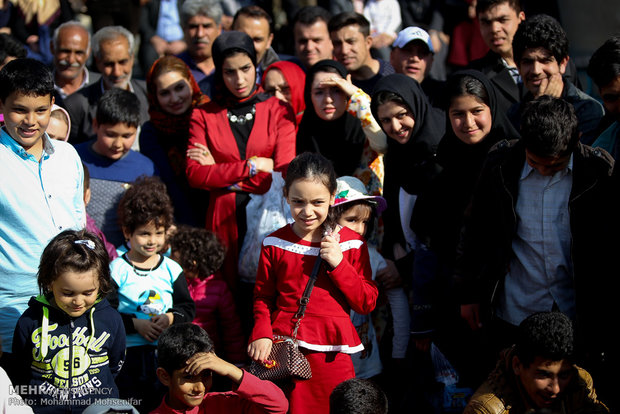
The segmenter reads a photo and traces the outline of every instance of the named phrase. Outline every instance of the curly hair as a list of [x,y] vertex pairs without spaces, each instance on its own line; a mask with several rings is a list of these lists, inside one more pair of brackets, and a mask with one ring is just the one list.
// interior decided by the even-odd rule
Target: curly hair
[[226,253],[226,249],[217,236],[212,232],[205,229],[188,226],[179,226],[177,230],[170,240],[171,250],[175,260],[181,265],[184,270],[189,270],[197,273],[199,278],[205,278],[211,275],[220,269],[224,261]]
[[515,345],[515,354],[521,363],[526,367],[530,365],[536,357],[541,357],[548,360],[554,361],[558,361],[566,359],[570,360],[573,356],[573,329],[571,320],[565,315],[560,312],[551,311],[535,313],[526,318],[518,327],[518,336]]
[[172,325],[163,331],[158,340],[157,349],[158,365],[171,375],[174,371],[185,367],[187,360],[197,353],[204,352],[214,352],[214,346],[212,341],[206,332],[199,326],[192,323],[181,323]]
[[347,414],[351,413],[360,414],[386,414],[388,411],[388,401],[386,395],[380,387],[370,380],[357,378],[352,378],[341,383],[336,386],[330,395],[329,401],[331,414]]
[[139,227],[152,222],[158,227],[163,226],[166,230],[173,224],[173,207],[165,186],[161,179],[155,176],[151,177],[141,176],[132,183],[120,200],[118,208],[118,213],[119,225],[127,232],[132,233]]
[[111,281],[109,265],[109,256],[100,238],[87,230],[65,230],[53,238],[44,249],[41,257],[37,275],[37,281],[41,294],[45,295],[51,292],[51,284],[62,274],[69,271],[79,273],[94,271],[98,278],[100,295],[104,296],[111,291]]
[[513,39],[513,49],[514,59],[518,66],[526,49],[533,48],[543,48],[549,51],[559,63],[568,56],[569,48],[569,43],[567,35],[557,20],[550,16],[543,14],[539,14],[527,19],[520,24]]

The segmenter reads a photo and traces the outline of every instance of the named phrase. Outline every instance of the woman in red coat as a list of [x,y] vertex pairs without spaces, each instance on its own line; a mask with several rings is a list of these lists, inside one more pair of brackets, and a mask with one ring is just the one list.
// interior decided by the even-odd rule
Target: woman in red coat
[[[190,123],[189,148],[203,148],[206,156],[211,156],[214,162],[205,164],[194,157],[188,158],[186,172],[191,186],[208,190],[210,197],[206,220],[206,228],[216,233],[227,247],[227,255],[222,274],[233,291],[238,291],[237,263],[239,250],[246,230],[245,208],[250,193],[263,194],[270,188],[272,170],[284,171],[295,155],[295,116],[290,106],[274,97],[269,98],[256,83],[256,57],[253,43],[250,37],[241,32],[231,31],[222,33],[213,43],[213,58],[215,66],[215,93],[211,102],[194,109]],[[252,286],[246,286],[245,291],[251,293]]]

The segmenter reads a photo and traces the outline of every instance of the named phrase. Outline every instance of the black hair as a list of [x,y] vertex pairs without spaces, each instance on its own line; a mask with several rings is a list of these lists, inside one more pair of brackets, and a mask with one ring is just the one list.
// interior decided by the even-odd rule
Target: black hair
[[51,292],[50,286],[62,273],[70,271],[78,273],[82,273],[94,270],[99,283],[99,294],[104,296],[111,291],[111,281],[109,265],[110,259],[107,251],[101,239],[94,234],[86,230],[65,230],[54,237],[43,250],[41,257],[37,275],[37,281],[41,294],[47,295]]
[[555,362],[566,359],[571,360],[573,356],[574,347],[572,322],[567,316],[560,312],[554,311],[542,312],[532,314],[522,321],[518,328],[517,339],[514,347],[516,355],[523,366],[527,367],[538,357]]
[[336,224],[343,214],[350,209],[357,206],[364,206],[370,209],[370,213],[366,227],[366,231],[362,236],[367,239],[372,235],[375,227],[375,222],[377,218],[377,204],[369,199],[361,199],[335,205],[330,207],[328,221],[330,223]]
[[262,8],[256,5],[249,5],[241,8],[235,13],[231,27],[235,30],[235,26],[239,18],[243,16],[256,19],[263,19],[267,20],[270,34],[273,32],[273,20],[271,16]]
[[27,96],[36,97],[49,96],[51,102],[54,91],[54,82],[51,70],[44,64],[37,60],[29,58],[22,58],[13,60],[6,64],[0,71],[0,100],[3,102],[12,94],[16,92]]
[[506,3],[518,14],[522,11],[522,8],[519,0],[478,0],[476,4],[476,13],[477,15],[488,10],[493,7]]
[[328,31],[331,33],[339,30],[346,26],[355,25],[359,26],[359,31],[366,37],[370,35],[370,23],[364,15],[354,12],[343,12],[334,16],[329,20],[328,25]]
[[592,79],[596,85],[600,88],[605,86],[612,82],[616,77],[620,76],[620,36],[614,36],[609,39],[591,55],[587,69],[587,73]]
[[478,79],[470,75],[464,74],[455,74],[448,79],[444,88],[443,95],[443,107],[447,111],[455,98],[470,95],[490,107],[490,99],[488,91],[482,82]]
[[98,102],[96,112],[96,121],[99,126],[104,124],[113,125],[123,123],[130,127],[137,127],[141,125],[140,108],[140,102],[137,96],[129,91],[118,88],[111,88],[102,95]]
[[307,25],[311,25],[319,21],[324,21],[326,25],[327,25],[331,18],[331,13],[327,10],[322,7],[318,6],[305,6],[300,9],[297,12],[294,16],[292,22],[291,27],[294,27],[296,23]]
[[323,184],[329,190],[330,194],[334,194],[337,188],[337,179],[332,162],[320,154],[311,152],[304,152],[293,159],[288,166],[285,179],[284,194],[286,196],[292,184],[297,180],[315,180]]
[[387,414],[388,410],[388,400],[386,395],[380,387],[370,380],[357,378],[351,378],[337,385],[330,394],[329,403],[330,407],[329,414]]
[[521,120],[521,136],[527,150],[540,157],[558,157],[572,153],[579,141],[578,121],[573,106],[562,99],[544,95],[529,102],[525,107]]
[[[388,90],[382,90],[373,95],[371,102],[371,107],[373,114],[377,114],[380,106],[389,102],[393,102],[406,108],[407,108],[410,113],[412,112],[411,106],[407,103],[403,97],[396,93]],[[377,117],[377,121],[381,124],[381,123]]]
[[165,185],[158,176],[141,176],[132,183],[122,196],[118,206],[118,213],[119,225],[132,234],[139,227],[152,222],[158,227],[163,226],[166,230],[172,225],[173,219],[173,207]]
[[568,37],[558,21],[553,17],[543,14],[538,14],[526,20],[520,24],[513,39],[513,49],[514,59],[518,67],[521,59],[526,49],[533,48],[543,48],[549,51],[559,64],[563,60],[568,57],[569,47]]
[[197,353],[205,352],[206,353],[214,351],[214,345],[211,339],[205,330],[190,322],[171,325],[165,329],[158,339],[157,352],[158,366],[162,368],[171,376],[174,371],[185,367],[187,360]]
[[181,265],[184,270],[189,270],[197,272],[199,278],[205,278],[211,275],[220,269],[224,261],[226,253],[226,249],[219,239],[216,234],[203,228],[187,226],[179,226],[173,235],[170,240],[170,246],[175,260]]
[[8,57],[21,58],[26,58],[27,54],[27,51],[24,45],[12,35],[5,33],[0,33],[0,65],[2,65]]

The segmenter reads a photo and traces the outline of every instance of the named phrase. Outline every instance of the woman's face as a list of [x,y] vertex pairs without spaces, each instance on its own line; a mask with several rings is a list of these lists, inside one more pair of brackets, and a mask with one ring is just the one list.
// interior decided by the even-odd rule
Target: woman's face
[[450,105],[448,113],[452,129],[457,137],[463,142],[471,145],[479,143],[487,136],[491,129],[492,123],[492,118],[490,108],[478,98],[472,95],[464,95],[453,98]]
[[191,107],[192,99],[192,91],[189,81],[179,72],[175,71],[171,71],[159,75],[155,80],[158,102],[163,111],[173,115],[180,115],[184,113]]
[[316,113],[321,120],[332,121],[338,119],[345,113],[347,103],[347,99],[343,91],[338,86],[322,86],[321,83],[332,78],[342,78],[339,74],[324,72],[317,72],[314,77],[311,87],[311,100]]
[[237,53],[224,59],[222,67],[222,75],[225,86],[236,98],[242,99],[248,97],[252,91],[254,87],[256,79],[256,70],[249,56],[244,53]]
[[264,80],[263,87],[266,93],[279,99],[285,102],[290,103],[292,99],[291,96],[291,91],[289,86],[282,72],[279,69],[275,68],[268,71],[265,75]]
[[415,123],[413,115],[407,106],[401,104],[394,101],[389,101],[382,104],[377,108],[377,112],[380,124],[385,133],[391,138],[402,144],[407,143],[411,137]]

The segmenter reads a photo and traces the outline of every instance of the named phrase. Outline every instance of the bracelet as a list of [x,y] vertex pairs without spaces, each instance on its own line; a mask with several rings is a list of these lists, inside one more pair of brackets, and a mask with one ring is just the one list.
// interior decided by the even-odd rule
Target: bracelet
[[249,176],[250,178],[255,176],[257,173],[258,172],[256,164],[256,156],[254,156],[250,158],[246,162],[249,169]]

